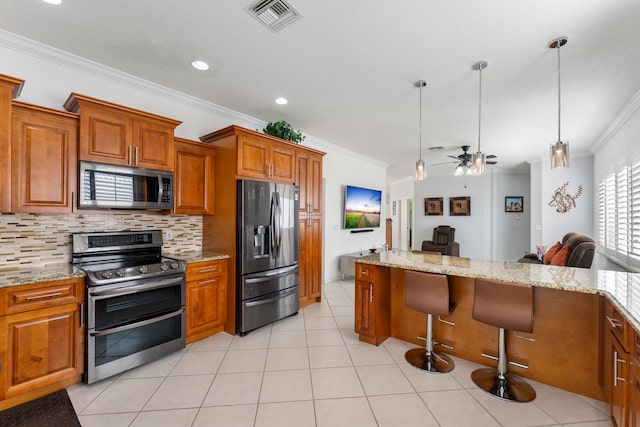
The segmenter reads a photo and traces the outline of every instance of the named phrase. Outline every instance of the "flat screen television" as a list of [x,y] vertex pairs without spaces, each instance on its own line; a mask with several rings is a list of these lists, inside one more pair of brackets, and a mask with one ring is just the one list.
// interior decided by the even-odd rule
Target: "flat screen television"
[[381,201],[381,191],[346,185],[345,189],[344,218],[344,229],[352,229],[380,227]]

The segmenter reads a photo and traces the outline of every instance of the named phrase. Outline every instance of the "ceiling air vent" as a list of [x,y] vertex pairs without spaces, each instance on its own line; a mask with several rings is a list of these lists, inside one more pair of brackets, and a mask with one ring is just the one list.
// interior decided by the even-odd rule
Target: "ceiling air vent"
[[247,9],[248,12],[271,30],[275,32],[290,24],[301,17],[301,14],[288,3],[283,0],[260,0]]

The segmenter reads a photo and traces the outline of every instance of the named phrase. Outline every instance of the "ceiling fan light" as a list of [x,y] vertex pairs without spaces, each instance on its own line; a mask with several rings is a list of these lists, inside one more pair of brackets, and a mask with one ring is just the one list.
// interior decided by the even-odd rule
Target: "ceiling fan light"
[[466,173],[465,169],[462,165],[458,165],[455,170],[454,175],[455,176],[461,176],[465,174]]
[[415,175],[415,180],[420,181],[425,179],[427,174],[426,173],[426,166],[424,160],[420,159],[416,162]]
[[550,150],[551,169],[569,167],[569,144],[559,141],[551,145]]
[[470,170],[470,175],[484,175],[485,171],[486,159],[486,153],[478,152],[473,154],[472,158],[472,162]]

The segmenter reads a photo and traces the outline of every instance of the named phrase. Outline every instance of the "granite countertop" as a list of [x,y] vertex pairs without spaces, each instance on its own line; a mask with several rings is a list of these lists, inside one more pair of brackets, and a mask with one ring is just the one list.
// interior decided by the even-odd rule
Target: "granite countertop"
[[[0,288],[46,282],[74,278],[85,277],[85,273],[70,263],[61,263],[45,266],[4,269],[0,268]],[[170,253],[162,254],[166,256],[183,260],[187,263],[230,258],[228,255],[216,253],[196,251],[190,252]]]
[[400,268],[472,278],[483,278],[516,283],[525,283],[533,286],[579,292],[605,295],[636,331],[640,333],[640,273],[635,273],[533,264],[520,263],[513,261],[497,261],[483,260],[391,250],[360,257],[355,262],[395,268]]

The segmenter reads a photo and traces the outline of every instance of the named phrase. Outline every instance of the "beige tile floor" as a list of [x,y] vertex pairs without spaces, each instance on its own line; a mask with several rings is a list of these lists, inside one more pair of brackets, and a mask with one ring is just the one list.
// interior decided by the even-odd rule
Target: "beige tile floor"
[[437,426],[445,427],[522,426],[609,427],[606,404],[540,383],[532,383],[538,395],[534,402],[524,404],[504,402],[477,389],[470,379],[470,372],[479,365],[456,358],[456,369],[450,374],[428,374],[408,365],[404,359],[404,352],[415,345],[391,338],[378,348],[359,342],[353,330],[354,281],[348,280],[325,284],[323,302],[304,308],[298,316],[283,320],[242,337],[221,333],[190,345],[185,349],[157,361],[91,385],[76,385],[68,390],[82,426],[138,426],[278,427]]

